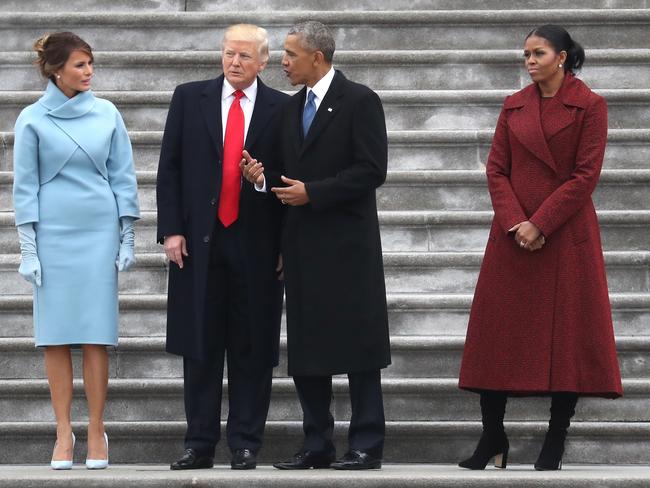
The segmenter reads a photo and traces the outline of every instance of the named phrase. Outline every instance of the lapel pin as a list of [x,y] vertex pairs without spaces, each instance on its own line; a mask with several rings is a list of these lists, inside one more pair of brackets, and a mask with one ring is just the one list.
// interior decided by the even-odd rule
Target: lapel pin
[[327,112],[331,112],[334,110],[330,107],[329,106],[327,110],[329,111]]

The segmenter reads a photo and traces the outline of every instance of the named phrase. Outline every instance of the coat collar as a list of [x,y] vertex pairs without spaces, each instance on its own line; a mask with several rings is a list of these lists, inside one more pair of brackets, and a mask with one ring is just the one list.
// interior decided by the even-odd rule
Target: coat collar
[[224,77],[223,74],[218,77],[207,84],[201,95],[202,101],[201,106],[201,110],[211,138],[219,156],[223,154],[223,145],[221,107],[221,96]]
[[69,98],[50,80],[44,93],[39,102],[48,109],[48,115],[58,118],[67,119],[78,118],[88,113],[94,107],[96,100],[93,94],[90,90],[78,93],[75,97]]
[[[315,141],[318,136],[336,116],[340,110],[341,99],[344,95],[344,85],[347,80],[343,74],[337,69],[335,75],[325,96],[320,104],[306,138],[304,139],[301,150],[301,154]],[[300,110],[298,120],[301,128],[302,114],[306,93],[306,88],[303,88],[299,93],[299,97],[300,102],[299,106]]]
[[250,150],[257,140],[263,131],[271,117],[272,113],[272,107],[276,104],[269,97],[268,87],[258,78],[257,81],[257,93],[252,115],[245,141],[245,148]]
[[[504,109],[512,111],[509,117],[509,126],[517,139],[552,170],[557,173],[557,165],[551,152],[543,130],[540,114],[541,97],[538,86],[534,83],[507,98],[504,104]],[[545,112],[544,122],[549,141],[556,134],[574,122],[576,113],[574,108],[586,108],[591,90],[571,73],[567,73],[562,85]]]

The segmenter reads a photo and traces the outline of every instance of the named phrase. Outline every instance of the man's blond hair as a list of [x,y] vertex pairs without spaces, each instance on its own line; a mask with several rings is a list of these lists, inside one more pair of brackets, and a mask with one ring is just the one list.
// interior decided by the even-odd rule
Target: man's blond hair
[[268,35],[266,29],[255,25],[242,23],[229,26],[225,32],[222,41],[222,51],[226,41],[230,40],[251,41],[257,44],[258,49],[261,60],[264,63],[268,62],[269,56],[269,46]]

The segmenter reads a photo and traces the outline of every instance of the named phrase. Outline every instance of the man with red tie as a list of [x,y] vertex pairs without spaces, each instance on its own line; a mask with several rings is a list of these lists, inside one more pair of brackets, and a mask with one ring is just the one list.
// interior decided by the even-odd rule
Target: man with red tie
[[240,24],[229,27],[224,34],[222,46],[223,75],[213,80],[186,83],[177,87],[171,101],[163,138],[157,179],[158,239],[170,261],[167,318],[167,352],[183,356],[185,409],[187,421],[184,455],[170,466],[172,470],[212,468],[216,444],[220,438],[220,417],[224,355],[227,361],[229,409],[227,427],[227,442],[232,455],[231,468],[236,469],[255,469],[270,400],[272,370],[277,364],[283,289],[278,267],[282,206],[274,196],[255,190],[252,184],[243,179],[239,167],[244,149],[255,152],[268,168],[275,167],[274,146],[277,138],[279,110],[288,96],[263,84],[258,75],[266,66],[268,59],[268,38],[265,30],[254,25]]

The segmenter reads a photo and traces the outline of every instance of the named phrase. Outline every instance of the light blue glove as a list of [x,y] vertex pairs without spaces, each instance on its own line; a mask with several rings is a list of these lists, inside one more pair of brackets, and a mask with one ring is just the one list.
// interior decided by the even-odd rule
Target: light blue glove
[[116,263],[119,271],[128,271],[135,263],[134,248],[135,232],[134,234],[133,224],[135,219],[132,217],[121,217],[120,222],[121,230],[119,254]]
[[36,235],[33,222],[18,225],[17,229],[19,237],[21,254],[21,263],[18,270],[19,274],[27,281],[37,286],[41,286],[41,265],[37,254],[36,241]]

